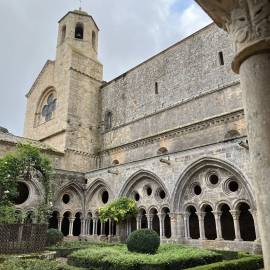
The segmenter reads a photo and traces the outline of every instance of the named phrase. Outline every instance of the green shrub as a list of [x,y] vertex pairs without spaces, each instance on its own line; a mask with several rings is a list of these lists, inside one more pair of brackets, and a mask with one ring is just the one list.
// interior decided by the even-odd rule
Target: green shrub
[[62,232],[59,231],[55,229],[49,229],[47,232],[47,245],[50,246],[55,245],[60,242],[62,241],[64,236],[63,236]]
[[263,261],[262,257],[258,256],[252,256],[248,257],[242,257],[242,258],[229,261],[218,262],[213,264],[186,269],[189,270],[257,270],[263,268]]
[[141,230],[137,230],[131,233],[128,238],[127,243],[127,247],[130,252],[134,252],[151,254],[155,254],[157,251],[160,245],[160,238],[158,234],[155,231],[147,229],[143,229]]
[[[66,265],[55,261],[44,260],[34,259],[25,260],[19,259],[9,259],[11,260],[6,260],[4,263],[0,264],[0,270],[83,270],[83,269],[71,266]],[[92,270],[94,270],[93,267]]]
[[217,262],[222,260],[222,256],[211,251],[196,248],[169,244],[161,245],[157,253],[153,255],[139,253],[129,252],[125,245],[111,246],[97,248],[93,247],[72,253],[68,258],[68,264],[79,267],[87,268],[94,267],[104,270],[170,270],[185,269],[191,267]]
[[72,253],[79,250],[88,248],[93,247],[99,248],[100,247],[114,246],[117,244],[109,243],[98,242],[82,241],[68,241],[66,242],[62,242],[48,248],[48,250],[57,252],[56,253],[56,256],[59,257],[66,257]]

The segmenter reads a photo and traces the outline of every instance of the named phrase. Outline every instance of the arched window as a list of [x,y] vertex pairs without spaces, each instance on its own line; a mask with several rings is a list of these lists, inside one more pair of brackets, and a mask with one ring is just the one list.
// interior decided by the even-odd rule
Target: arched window
[[66,26],[65,24],[62,28],[61,33],[61,43],[63,43],[65,39],[66,35]]
[[75,33],[75,38],[78,39],[83,39],[84,35],[84,28],[82,23],[78,23],[76,24]]
[[105,129],[106,131],[112,128],[112,112],[108,111],[107,113],[106,111],[105,118]]
[[96,34],[93,30],[92,32],[92,46],[95,50],[96,46]]
[[55,111],[56,107],[56,101],[57,101],[55,97],[54,93],[51,93],[48,97],[45,104],[43,105],[41,113],[42,117],[45,119],[45,123],[46,122],[52,119],[53,113]]

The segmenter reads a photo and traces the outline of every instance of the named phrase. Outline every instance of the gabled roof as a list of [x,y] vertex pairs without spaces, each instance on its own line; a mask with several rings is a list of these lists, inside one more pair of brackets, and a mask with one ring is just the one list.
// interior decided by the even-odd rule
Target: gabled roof
[[70,11],[57,22],[60,23],[64,18],[70,14],[74,14],[82,16],[88,17],[93,21],[95,25],[99,32],[99,30],[100,30],[92,16],[90,15],[86,12],[79,10],[73,10],[75,11]]
[[39,81],[42,75],[46,69],[48,65],[53,64],[54,64],[54,61],[51,60],[47,60],[47,61],[43,67],[41,71],[33,84],[29,91],[26,95],[26,97],[30,97],[29,96],[32,92],[35,87]]

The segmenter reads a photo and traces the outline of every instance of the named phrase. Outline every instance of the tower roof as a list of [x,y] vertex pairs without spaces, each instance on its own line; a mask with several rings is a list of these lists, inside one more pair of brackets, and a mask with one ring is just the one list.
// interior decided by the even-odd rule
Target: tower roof
[[70,11],[59,20],[58,23],[60,23],[64,18],[70,14],[73,14],[83,16],[89,17],[91,20],[92,18],[92,20],[99,31],[99,28],[96,23],[92,16],[87,13],[87,12],[80,10],[73,10],[75,11]]

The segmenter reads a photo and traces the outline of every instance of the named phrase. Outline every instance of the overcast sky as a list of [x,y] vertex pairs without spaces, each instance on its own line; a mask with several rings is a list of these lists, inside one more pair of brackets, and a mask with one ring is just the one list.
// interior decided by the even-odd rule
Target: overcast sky
[[[104,66],[104,80],[110,80],[157,53],[211,22],[209,18],[193,0],[83,0],[82,8],[93,16],[100,29],[99,42],[99,59]],[[0,97],[0,125],[9,129],[13,134],[22,136],[26,101],[25,96],[47,59],[54,59],[56,43],[58,20],[70,10],[78,9],[80,0],[0,0],[0,27],[1,31],[0,54],[0,74],[1,78]]]

